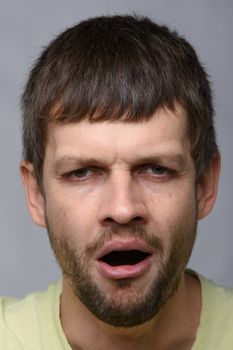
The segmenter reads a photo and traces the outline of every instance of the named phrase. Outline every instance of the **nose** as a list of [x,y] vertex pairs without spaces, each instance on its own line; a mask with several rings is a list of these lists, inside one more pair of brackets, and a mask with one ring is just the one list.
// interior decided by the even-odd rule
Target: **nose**
[[146,223],[148,220],[148,214],[142,191],[139,187],[132,178],[129,174],[124,173],[122,174],[116,174],[110,178],[106,186],[103,195],[103,199],[101,204],[100,213],[100,220],[102,225],[106,226],[114,223],[124,225],[129,224],[133,222],[137,222]]

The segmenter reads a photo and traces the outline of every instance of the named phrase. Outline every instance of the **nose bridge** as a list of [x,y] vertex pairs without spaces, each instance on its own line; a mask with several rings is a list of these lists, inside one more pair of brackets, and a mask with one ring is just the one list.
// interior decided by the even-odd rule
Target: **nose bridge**
[[102,202],[101,216],[101,220],[105,222],[110,220],[116,222],[120,224],[126,224],[135,219],[146,220],[146,214],[142,196],[138,187],[134,180],[132,175],[127,170],[120,169],[111,174],[106,184],[103,203]]

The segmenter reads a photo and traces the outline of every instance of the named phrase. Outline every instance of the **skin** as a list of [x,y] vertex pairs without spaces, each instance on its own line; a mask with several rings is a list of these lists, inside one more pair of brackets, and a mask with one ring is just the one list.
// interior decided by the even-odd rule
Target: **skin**
[[[22,161],[21,172],[25,188],[28,207],[34,221],[39,225],[45,227],[49,226],[58,242],[65,234],[70,245],[81,255],[85,253],[85,248],[100,237],[103,232],[117,226],[131,238],[130,224],[137,222],[148,232],[153,232],[162,243],[164,250],[161,256],[155,253],[149,269],[139,278],[133,279],[130,288],[118,288],[115,282],[103,277],[96,266],[94,258],[89,259],[85,266],[93,280],[104,292],[108,300],[114,299],[119,304],[127,306],[129,301],[137,303],[143,296],[142,290],[148,291],[152,280],[158,275],[159,263],[167,260],[172,243],[178,234],[174,228],[195,228],[195,220],[204,218],[211,210],[215,202],[220,166],[219,154],[214,154],[210,163],[202,177],[197,182],[194,163],[191,156],[185,112],[177,106],[176,113],[166,109],[158,110],[150,120],[135,124],[122,121],[112,123],[102,122],[91,124],[87,121],[62,125],[51,123],[48,130],[48,141],[46,147],[43,174],[43,191],[40,190],[35,178],[32,164]],[[73,349],[155,349],[190,349],[195,339],[200,317],[201,305],[200,287],[198,280],[185,274],[184,269],[183,265],[177,289],[153,318],[138,326],[126,328],[114,327],[96,318],[75,294],[68,275],[64,275],[61,299],[61,320],[64,332]],[[185,241],[190,242],[191,250],[194,238],[187,236]],[[194,230],[187,230],[190,236]]]

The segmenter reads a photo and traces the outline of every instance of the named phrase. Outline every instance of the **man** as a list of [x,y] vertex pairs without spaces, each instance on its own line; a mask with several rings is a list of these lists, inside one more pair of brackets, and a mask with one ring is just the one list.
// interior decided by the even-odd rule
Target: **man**
[[33,67],[22,97],[24,158],[20,166],[29,211],[35,223],[47,229],[52,248],[63,273],[62,282],[51,285],[47,291],[31,294],[21,301],[1,299],[1,349],[48,350],[57,349],[122,349],[159,349],[163,350],[232,349],[233,345],[233,296],[232,291],[220,288],[186,268],[195,241],[197,221],[208,215],[214,205],[220,168],[220,158],[215,138],[211,92],[206,74],[190,44],[176,33],[163,26],[159,26],[148,19],[129,16],[97,17],[83,22],[60,34],[43,52]]

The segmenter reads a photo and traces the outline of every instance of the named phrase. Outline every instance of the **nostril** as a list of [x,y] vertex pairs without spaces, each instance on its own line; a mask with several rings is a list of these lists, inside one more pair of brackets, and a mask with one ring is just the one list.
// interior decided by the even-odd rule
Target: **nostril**
[[110,223],[114,223],[115,221],[113,218],[109,217],[108,216],[105,220],[105,222]]
[[105,218],[103,222],[103,225],[106,226],[113,225],[130,226],[132,224],[138,224],[136,223],[140,224],[145,223],[145,219],[139,216],[135,216],[137,217],[134,217],[129,221],[125,223],[118,223],[118,220],[113,219],[115,218],[109,217]]
[[135,216],[137,217],[134,217],[132,221],[137,222],[135,223],[140,223],[145,222],[145,219],[144,218],[140,216]]

